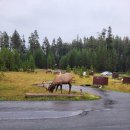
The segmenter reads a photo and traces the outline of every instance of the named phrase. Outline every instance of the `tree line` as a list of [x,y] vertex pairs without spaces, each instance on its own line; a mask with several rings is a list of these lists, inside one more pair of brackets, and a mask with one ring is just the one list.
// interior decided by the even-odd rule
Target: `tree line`
[[[98,35],[97,37],[92,36],[90,37],[79,38],[78,36],[70,43],[63,42],[63,41],[60,36],[57,40],[54,38],[51,43],[49,41],[47,37],[44,38],[42,43],[39,42],[39,38],[37,30],[36,30],[32,33],[30,35],[27,42],[26,43],[25,40],[24,36],[20,36],[17,30],[15,30],[13,34],[10,36],[5,32],[0,32],[0,70],[3,71],[26,71],[31,70],[29,71],[34,71],[35,68],[40,68],[44,69],[49,68],[56,68],[65,69],[69,67],[70,68],[77,68],[82,67],[88,69],[92,68],[97,71],[105,71],[103,70],[116,71],[125,72],[130,70],[130,41],[128,37],[126,37],[122,38],[118,36],[114,36],[112,33],[112,29],[113,28],[109,27],[107,29],[103,29]],[[25,46],[25,43],[29,44]]]

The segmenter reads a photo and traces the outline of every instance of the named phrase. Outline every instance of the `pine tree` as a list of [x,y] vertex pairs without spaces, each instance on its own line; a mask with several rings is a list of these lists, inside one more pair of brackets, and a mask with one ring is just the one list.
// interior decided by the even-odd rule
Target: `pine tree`
[[4,71],[8,71],[6,70],[11,71],[15,70],[15,69],[14,62],[15,64],[14,60],[14,56],[13,52],[12,52],[8,49],[7,48],[3,48],[0,53],[0,70]]
[[34,72],[35,68],[35,64],[34,59],[32,55],[30,55],[29,60],[29,68],[31,72]]
[[23,34],[23,36],[21,44],[21,51],[20,51],[22,54],[26,52],[25,39]]
[[48,56],[48,55],[50,51],[50,44],[47,37],[45,37],[42,45],[42,48],[46,56]]
[[59,63],[60,59],[63,55],[62,48],[63,50],[63,42],[60,36],[57,40],[56,51],[56,62],[59,67]]
[[43,49],[39,49],[35,50],[34,56],[35,64],[37,68],[46,68],[46,59],[45,55],[42,50]]
[[18,32],[15,30],[11,38],[11,48],[14,49],[16,49],[19,53],[21,49],[21,47],[22,41]]
[[112,49],[112,29],[109,25],[108,30],[108,35],[106,39],[106,43],[107,47],[108,50]]
[[9,37],[7,33],[5,32],[2,33],[1,31],[0,36],[0,47],[3,48],[9,48]]
[[49,53],[47,59],[47,68],[54,68],[55,66],[55,62],[54,55],[51,53]]
[[17,71],[19,71],[21,67],[21,62],[20,55],[17,50],[14,50],[13,54],[14,52],[14,69]]
[[35,30],[33,34],[32,32],[31,35],[29,38],[30,50],[32,53],[33,55],[35,51],[35,50],[40,48],[39,38],[37,30]]
[[47,68],[51,68],[52,66],[52,58],[50,54],[49,53],[47,60]]

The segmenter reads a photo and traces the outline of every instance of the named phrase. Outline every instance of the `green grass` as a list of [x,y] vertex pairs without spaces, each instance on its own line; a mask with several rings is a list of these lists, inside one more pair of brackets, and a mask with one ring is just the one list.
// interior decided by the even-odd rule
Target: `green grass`
[[38,101],[36,100],[41,101],[53,101],[57,100],[64,101],[68,100],[75,101],[88,100],[97,100],[101,98],[101,97],[91,94],[85,93],[84,94],[82,97],[77,96],[75,97],[43,97],[31,98],[27,98],[25,99],[29,101],[31,100]]

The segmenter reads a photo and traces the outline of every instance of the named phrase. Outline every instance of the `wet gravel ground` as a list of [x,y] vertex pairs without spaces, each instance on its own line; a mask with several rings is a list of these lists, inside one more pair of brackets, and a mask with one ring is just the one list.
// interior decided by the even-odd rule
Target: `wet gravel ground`
[[[82,90],[85,91],[102,96],[102,99],[95,101],[1,101],[0,104],[0,130],[34,130],[70,130],[68,129],[75,130],[130,130],[130,94],[117,92],[105,91],[103,90],[84,87],[82,87]],[[73,90],[75,90],[79,91],[79,87],[73,87]]]

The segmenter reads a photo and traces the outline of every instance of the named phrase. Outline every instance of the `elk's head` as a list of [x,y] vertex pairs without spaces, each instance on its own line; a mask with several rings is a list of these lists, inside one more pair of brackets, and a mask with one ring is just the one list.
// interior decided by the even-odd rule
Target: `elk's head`
[[54,84],[50,84],[48,88],[48,91],[52,93],[53,93],[54,89],[55,89],[55,85]]

